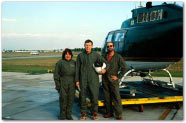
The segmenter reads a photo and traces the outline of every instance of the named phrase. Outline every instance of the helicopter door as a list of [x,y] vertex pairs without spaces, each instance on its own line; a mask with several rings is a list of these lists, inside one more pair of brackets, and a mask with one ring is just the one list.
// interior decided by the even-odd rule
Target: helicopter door
[[126,31],[121,31],[123,32],[117,32],[114,34],[114,38],[113,42],[114,40],[115,50],[117,52],[122,52],[122,51],[124,48],[124,39]]

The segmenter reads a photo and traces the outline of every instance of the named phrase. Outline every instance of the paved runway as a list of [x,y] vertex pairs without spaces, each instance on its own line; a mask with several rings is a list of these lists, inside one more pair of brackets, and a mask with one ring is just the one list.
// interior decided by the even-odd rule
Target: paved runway
[[[2,72],[2,119],[5,120],[58,120],[59,112],[58,94],[54,88],[55,86],[53,79],[53,74],[32,74],[26,73],[6,72]],[[160,117],[164,116],[166,117],[163,119],[168,120],[183,120],[183,107],[179,108],[181,109],[171,108],[173,103],[165,104],[150,104],[144,105],[144,112],[138,112],[138,106],[134,105],[127,106],[123,106],[123,119],[126,120],[137,120],[135,121],[142,120],[156,120],[160,119]],[[80,114],[80,110],[78,104],[78,99],[75,99],[73,107],[73,116],[74,120],[79,120]],[[104,112],[104,108],[100,108],[98,116],[99,116],[99,120],[115,120],[115,118],[109,118],[107,119],[102,117]],[[182,85],[184,79],[180,78],[173,78],[176,84]],[[127,79],[130,81],[136,81],[141,80],[140,77],[133,77]],[[158,77],[157,79],[166,81],[170,79],[166,78]],[[92,120],[89,114],[87,120]]]
[[12,57],[6,58],[2,58],[2,60],[11,60],[24,59],[33,59],[46,58],[58,58],[62,56],[30,56],[28,57]]

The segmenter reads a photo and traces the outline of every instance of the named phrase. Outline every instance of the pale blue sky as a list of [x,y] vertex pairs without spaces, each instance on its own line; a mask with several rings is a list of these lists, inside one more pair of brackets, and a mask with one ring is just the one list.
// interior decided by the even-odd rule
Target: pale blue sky
[[[2,2],[1,8],[2,12],[2,28],[1,32],[2,36],[2,49],[17,50],[21,49],[32,50],[41,49],[39,50],[51,49],[49,50],[55,49],[74,48],[78,48],[83,47],[84,41],[87,39],[91,39],[94,43],[94,47],[101,47],[106,36],[108,32],[112,30],[119,29],[122,23],[126,19],[131,18],[131,10],[138,6],[139,6],[139,2],[33,2],[35,1],[29,2],[13,2],[10,1],[6,2]],[[153,2],[153,6],[154,5],[160,4],[164,2]],[[177,2],[177,4],[183,6],[183,2]],[[143,6],[145,6],[145,2],[142,2]],[[172,2],[166,2],[169,3],[174,3]]]

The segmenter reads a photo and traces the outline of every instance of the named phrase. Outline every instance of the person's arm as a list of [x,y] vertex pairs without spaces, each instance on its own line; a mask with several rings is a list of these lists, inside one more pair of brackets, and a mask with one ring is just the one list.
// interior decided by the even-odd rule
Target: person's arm
[[125,73],[127,69],[127,67],[125,61],[122,57],[123,56],[119,56],[119,65],[121,70],[119,74],[118,73],[118,78],[121,79]]
[[100,56],[99,54],[99,59],[106,64],[106,68],[101,70],[100,74],[104,74],[109,68],[109,64],[107,60],[104,58],[103,54]]
[[55,88],[59,93],[60,90],[60,85],[61,87],[60,82],[60,64],[58,63],[56,63],[55,70],[53,76],[55,83],[56,87]]
[[76,86],[79,86],[79,81],[80,67],[80,55],[78,55],[76,61],[76,65],[75,78]]
[[108,59],[105,59],[103,54],[102,53],[101,58],[104,63],[105,61],[106,67],[105,69],[108,70],[110,66],[107,60]]

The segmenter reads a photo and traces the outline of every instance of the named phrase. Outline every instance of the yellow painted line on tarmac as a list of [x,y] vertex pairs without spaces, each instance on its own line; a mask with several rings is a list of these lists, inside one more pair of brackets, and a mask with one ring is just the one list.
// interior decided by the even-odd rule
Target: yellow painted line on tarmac
[[2,102],[2,107],[6,106],[7,105],[14,104],[15,103],[22,98],[24,97],[22,96],[18,97],[17,97],[7,102]]
[[41,83],[38,82],[29,82],[25,84],[32,86],[30,85],[37,85]]

